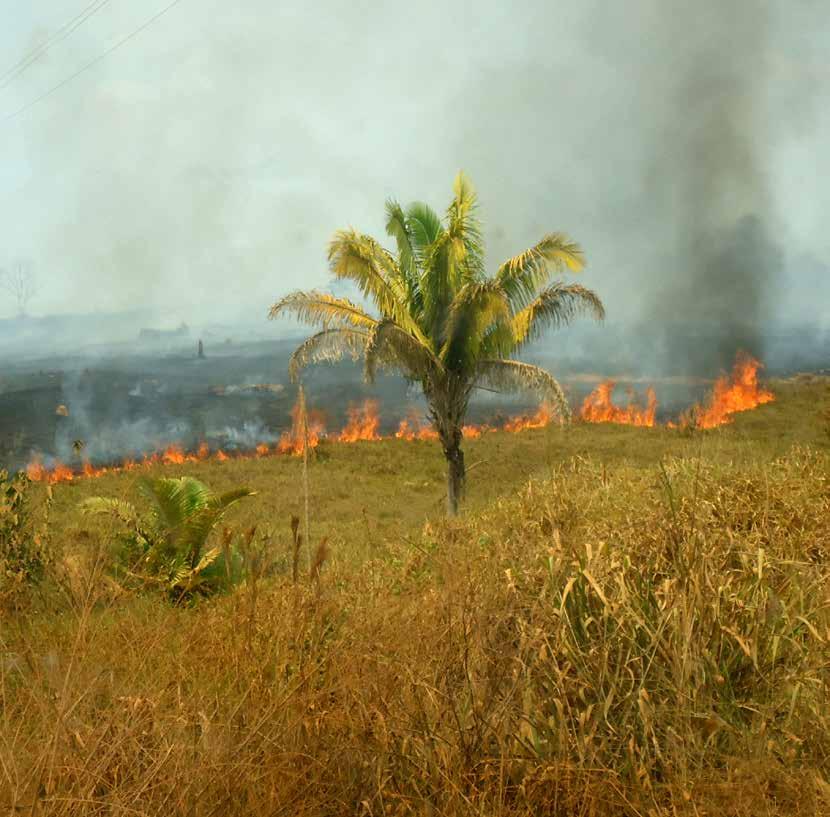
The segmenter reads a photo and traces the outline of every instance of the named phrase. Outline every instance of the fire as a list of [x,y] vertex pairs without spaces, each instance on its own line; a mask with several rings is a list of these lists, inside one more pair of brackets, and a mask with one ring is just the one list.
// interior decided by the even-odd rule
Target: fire
[[168,446],[162,454],[162,459],[165,464],[183,464],[186,460],[185,454],[181,446],[173,444],[173,445]]
[[[706,430],[731,422],[734,414],[775,400],[773,393],[759,387],[757,377],[761,364],[749,355],[739,352],[732,373],[719,377],[706,404],[692,407],[680,424],[691,422]],[[58,461],[49,468],[36,456],[25,469],[30,479],[53,484],[160,465],[205,461],[212,456],[207,442],[201,442],[194,453],[187,453],[181,446],[173,444],[162,451],[144,455],[141,461],[126,458],[120,466],[95,468],[88,460],[77,471]],[[612,403],[614,381],[602,382],[583,402],[579,416],[586,422],[609,422],[648,427],[656,425],[657,400],[653,388],[647,389],[645,407],[632,398],[625,408]],[[333,439],[340,442],[383,439],[379,433],[380,421],[377,401],[367,400],[362,406],[349,408],[347,425]],[[273,454],[303,455],[304,432],[299,403],[291,411],[292,427],[283,434],[275,448],[261,442],[248,456],[265,456]],[[547,427],[558,415],[550,405],[543,403],[534,414],[509,418],[501,429],[512,433]],[[436,440],[439,434],[431,425],[413,413],[401,421],[393,437],[405,440]],[[315,449],[326,434],[324,417],[321,412],[309,410],[306,418],[309,449]],[[464,425],[461,432],[466,439],[474,439],[498,429],[485,425]],[[226,462],[231,457],[218,448],[212,455],[217,462]]]
[[[277,452],[283,454],[291,454],[297,456],[302,456],[304,452],[304,432],[301,414],[301,407],[298,400],[291,412],[292,420],[292,426],[290,430],[283,433],[277,445]],[[312,410],[307,412],[306,422],[308,439],[308,447],[311,451],[318,446],[321,438],[325,435],[325,424],[323,416],[320,412]]]
[[771,392],[759,387],[757,376],[762,364],[751,356],[743,352],[738,352],[731,375],[724,374],[716,381],[712,393],[703,407],[698,405],[693,407],[690,414],[696,426],[703,429],[709,429],[732,422],[733,414],[753,409],[760,405],[774,401],[776,396]]
[[512,433],[516,433],[531,429],[537,429],[546,427],[554,418],[556,414],[550,405],[546,403],[542,403],[533,415],[523,415],[512,418],[505,422],[502,430]]
[[612,395],[615,385],[615,381],[610,380],[599,384],[583,401],[580,412],[580,418],[584,421],[594,423],[613,423],[649,427],[654,426],[656,419],[657,401],[654,389],[649,387],[646,392],[647,403],[645,407],[638,405],[632,397],[625,408],[613,404]]
[[336,439],[340,442],[351,443],[359,441],[373,441],[382,439],[378,432],[380,424],[380,418],[378,412],[378,403],[374,400],[366,400],[360,408],[350,407],[348,411],[349,420]]
[[438,439],[438,432],[433,428],[431,424],[427,424],[420,419],[417,414],[411,413],[408,419],[404,419],[400,421],[398,429],[395,434],[396,438],[403,439],[408,441],[415,440],[433,440]]

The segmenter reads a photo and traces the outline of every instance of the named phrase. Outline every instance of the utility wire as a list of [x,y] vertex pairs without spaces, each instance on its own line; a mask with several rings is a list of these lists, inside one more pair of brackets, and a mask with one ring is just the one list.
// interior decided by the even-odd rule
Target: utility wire
[[48,51],[50,47],[68,37],[71,33],[102,8],[109,4],[110,0],[94,0],[85,9],[64,25],[56,32],[13,66],[0,75],[0,90],[4,89],[16,78]]
[[149,27],[180,2],[182,0],[173,0],[168,5],[140,26],[93,59],[79,68],[76,72],[67,77],[44,93],[4,118],[3,123],[11,121],[54,93],[59,90],[90,68],[94,66]]

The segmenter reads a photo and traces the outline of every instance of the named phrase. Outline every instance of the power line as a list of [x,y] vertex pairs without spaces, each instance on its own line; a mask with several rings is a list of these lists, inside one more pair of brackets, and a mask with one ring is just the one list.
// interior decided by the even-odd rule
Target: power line
[[80,68],[75,72],[36,98],[3,119],[4,123],[11,121],[54,93],[69,83],[90,68],[94,66],[123,45],[127,43],[154,23],[175,6],[179,4],[182,0],[174,0],[136,29]]
[[85,9],[64,25],[43,43],[38,46],[0,76],[0,90],[4,89],[17,77],[47,52],[49,48],[67,37],[88,19],[105,6],[109,4],[110,0],[94,0]]

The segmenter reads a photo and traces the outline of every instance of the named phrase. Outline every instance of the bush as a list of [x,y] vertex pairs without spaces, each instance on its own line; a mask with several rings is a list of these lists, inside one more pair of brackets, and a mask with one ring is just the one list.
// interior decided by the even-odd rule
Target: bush
[[143,517],[132,504],[118,499],[93,497],[80,504],[84,513],[109,513],[122,523],[123,531],[113,542],[114,572],[119,581],[139,587],[161,589],[178,603],[197,594],[208,595],[235,585],[243,576],[243,556],[239,548],[227,534],[221,544],[208,548],[207,542],[228,508],[243,498],[254,494],[247,489],[241,488],[217,496],[205,485],[193,477],[140,479],[137,486],[143,496],[150,501],[150,509]]
[[32,483],[24,473],[9,475],[7,471],[0,469],[0,603],[7,602],[11,599],[19,600],[21,591],[28,589],[42,580],[51,560],[47,529],[48,510],[52,499],[51,489],[47,488],[44,519],[39,523],[35,520],[31,505]]

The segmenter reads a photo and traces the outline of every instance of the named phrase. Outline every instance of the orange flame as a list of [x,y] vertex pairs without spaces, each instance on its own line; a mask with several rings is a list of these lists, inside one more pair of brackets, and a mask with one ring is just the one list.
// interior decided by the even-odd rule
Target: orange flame
[[632,397],[625,408],[613,404],[612,395],[615,385],[615,381],[610,380],[599,384],[583,401],[580,412],[580,418],[584,421],[594,423],[612,423],[648,427],[654,426],[656,419],[657,401],[654,389],[650,387],[646,390],[647,403],[645,407],[639,406]]
[[404,419],[400,421],[398,429],[395,434],[396,438],[403,439],[409,441],[416,440],[433,440],[438,439],[439,435],[432,425],[425,422],[415,413],[411,412],[408,419]]
[[731,375],[723,374],[715,383],[712,393],[703,407],[696,405],[690,410],[690,416],[698,428],[709,429],[732,422],[733,414],[753,409],[760,405],[774,401],[775,397],[773,393],[758,386],[758,371],[763,365],[745,352],[738,351]]
[[[277,452],[283,454],[290,454],[296,456],[302,456],[304,452],[304,433],[299,400],[291,410],[292,426],[290,430],[283,433],[277,445]],[[311,451],[318,446],[321,437],[325,435],[325,423],[322,413],[310,409],[307,413],[308,447]]]
[[[729,423],[734,413],[749,410],[775,399],[773,393],[758,387],[757,374],[762,365],[747,354],[739,352],[731,375],[723,375],[716,381],[712,394],[703,407],[695,405],[681,422],[694,422],[701,428],[706,429]],[[158,465],[177,464],[207,460],[211,455],[207,442],[201,442],[195,453],[187,453],[178,445],[171,445],[161,453],[145,454],[140,463],[128,458],[119,466],[96,468],[87,460],[78,472],[59,462],[50,468],[45,467],[39,457],[35,457],[25,469],[30,479],[51,484]],[[612,403],[613,381],[608,381],[599,385],[583,402],[580,415],[586,422],[611,422],[645,426],[654,426],[657,404],[654,390],[650,388],[646,391],[647,401],[644,407],[632,401],[624,409]],[[344,442],[381,439],[377,401],[368,400],[361,407],[349,409],[349,422],[335,439]],[[292,410],[292,428],[283,434],[275,449],[262,442],[248,456],[263,456],[274,453],[303,455],[303,432],[298,403]],[[508,419],[501,429],[513,433],[545,427],[558,416],[548,404],[542,404],[535,413]],[[434,440],[438,438],[437,430],[412,413],[408,418],[400,421],[395,438],[407,440]],[[316,448],[325,433],[325,422],[321,412],[309,411],[307,416],[309,449]],[[497,429],[490,426],[466,425],[461,429],[465,438],[472,439]],[[231,457],[218,449],[214,455],[217,462],[225,462]]]
[[361,407],[349,407],[348,412],[349,420],[336,439],[340,442],[351,443],[359,441],[374,441],[382,439],[378,432],[380,424],[380,418],[378,412],[378,404],[376,400],[366,400]]
[[531,429],[537,429],[546,427],[554,418],[556,414],[550,405],[546,403],[542,403],[533,415],[522,415],[507,420],[503,426],[503,430],[511,433],[516,433]]

